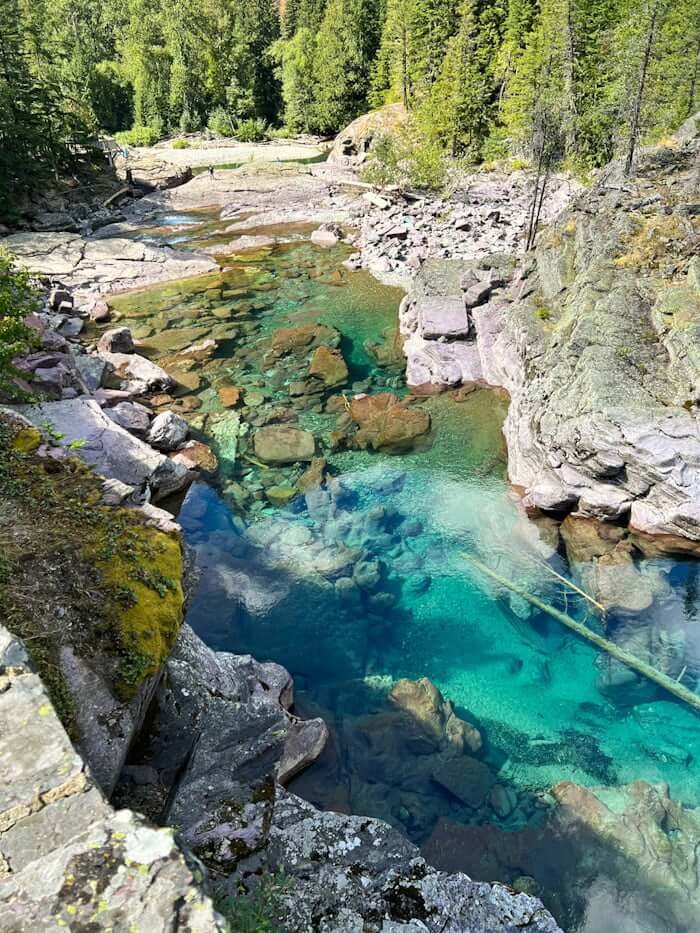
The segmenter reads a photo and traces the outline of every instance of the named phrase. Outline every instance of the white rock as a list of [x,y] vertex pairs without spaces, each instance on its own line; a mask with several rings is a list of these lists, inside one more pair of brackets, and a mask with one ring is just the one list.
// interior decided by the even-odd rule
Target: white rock
[[148,433],[148,440],[151,445],[161,451],[172,451],[176,449],[186,440],[189,428],[186,419],[170,411],[165,411],[155,417]]

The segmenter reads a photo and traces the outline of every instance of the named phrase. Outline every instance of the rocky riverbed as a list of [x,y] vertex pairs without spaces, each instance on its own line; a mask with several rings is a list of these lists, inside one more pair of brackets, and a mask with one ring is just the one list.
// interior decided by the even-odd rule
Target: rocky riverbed
[[[238,896],[240,883],[253,895],[261,866],[288,879],[274,907],[280,928],[298,931],[321,922],[326,930],[352,929],[358,922],[375,929],[399,928],[505,930],[512,920],[541,931],[559,929],[536,899],[458,875],[444,876],[428,867],[404,837],[375,820],[322,813],[280,788],[314,759],[324,746],[328,730],[321,719],[300,720],[288,712],[294,700],[289,676],[281,667],[210,651],[186,628],[163,672],[161,694],[157,679],[150,679],[127,705],[112,688],[107,670],[82,657],[64,661],[62,676],[77,708],[78,749],[101,787],[109,793],[149,707],[154,740],[166,757],[152,756],[145,768],[129,764],[122,772],[116,797],[180,828],[184,845],[198,853],[218,878],[226,872],[230,893]],[[21,363],[26,386],[44,395],[42,404],[16,409],[4,416],[12,431],[45,433],[31,446],[38,463],[81,457],[104,477],[102,498],[111,508],[130,507],[161,533],[178,536],[178,528],[166,511],[152,505],[218,468],[214,450],[188,436],[193,427],[185,418],[189,363],[207,358],[230,333],[213,333],[173,350],[185,358],[169,371],[142,354],[130,330],[114,325],[104,294],[212,272],[213,260],[160,245],[59,233],[10,235],[5,243],[25,264],[51,284],[43,309],[32,318],[41,345]],[[175,908],[172,897],[198,899],[184,865],[161,877],[177,851],[129,815],[115,814],[88,779],[58,795],[53,792],[67,740],[53,719],[37,741],[57,747],[57,772],[48,764],[41,797],[60,831],[46,839],[19,787],[4,812],[2,904],[28,928],[41,928],[75,911],[64,881],[69,876],[82,886],[95,882],[104,893],[99,908],[107,923],[142,922],[135,891],[128,905],[112,892],[112,881],[82,864],[96,839],[116,864],[144,866],[152,890],[160,889],[149,909],[149,929],[165,929]],[[291,330],[275,334],[257,352],[281,360],[291,373],[308,365],[302,407],[317,405],[348,379],[337,331]],[[396,396],[386,393],[366,402],[359,399],[348,413],[347,441],[361,449],[405,449],[430,428],[427,414],[406,408]],[[272,180],[251,183],[255,193],[239,210],[260,209],[261,198],[270,204],[265,220],[344,221],[345,196],[314,180],[310,186],[324,195],[317,204],[301,206],[298,177],[289,180],[290,202],[280,214]],[[272,468],[312,460],[311,486],[323,481],[323,465],[315,465],[313,434],[272,420],[272,425],[258,424],[250,454]],[[10,722],[17,710],[17,690],[37,680],[17,643],[9,640],[3,670],[14,686],[3,694]],[[224,924],[205,898],[192,928],[214,930]],[[21,722],[40,722],[48,705],[40,685]],[[226,421],[221,457],[230,456],[241,416],[232,412]],[[31,879],[55,865],[63,883],[35,889]],[[333,227],[317,238],[331,245],[345,233]],[[82,330],[101,327],[99,341],[80,342]],[[255,409],[253,387],[244,387],[245,413]],[[28,759],[25,780],[34,787],[37,778]],[[91,900],[83,899],[80,912],[94,910]],[[149,850],[143,855],[131,836]],[[86,766],[76,757],[77,774]]]
[[[616,783],[612,763],[580,722],[557,741],[490,721],[484,730],[428,680],[383,676],[384,642],[400,621],[424,605],[450,605],[440,574],[453,566],[465,534],[476,548],[518,540],[520,578],[556,599],[535,563],[546,560],[567,573],[555,552],[563,542],[578,580],[612,611],[632,615],[676,603],[666,568],[639,566],[637,554],[693,550],[694,408],[683,385],[692,384],[696,139],[691,126],[671,148],[647,154],[634,188],[610,171],[542,235],[533,259],[514,257],[528,213],[526,176],[474,178],[449,204],[380,195],[337,166],[247,166],[142,198],[115,223],[86,236],[65,232],[17,234],[4,243],[53,287],[34,321],[42,346],[21,363],[28,385],[41,390],[47,401],[14,413],[45,432],[36,456],[45,461],[79,455],[104,476],[103,501],[128,506],[166,535],[181,531],[164,508],[196,482],[180,514],[204,579],[192,606],[268,656],[290,657],[303,689],[295,707],[290,676],[283,667],[208,648],[186,626],[164,667],[127,706],[93,670],[70,681],[80,706],[87,684],[93,696],[78,746],[101,786],[122,803],[179,828],[183,844],[203,861],[224,893],[256,892],[260,870],[292,881],[276,893],[281,929],[461,930],[558,929],[532,893],[558,892],[550,903],[589,933],[637,874],[631,909],[641,930],[654,929],[661,888],[682,893],[672,916],[677,930],[693,929],[696,894],[673,854],[692,849],[696,824],[664,790],[641,783],[623,791],[622,812],[607,790],[559,783],[546,799],[499,758],[508,742],[521,743],[513,759],[550,776],[566,760],[584,782]],[[476,526],[458,514],[464,486],[448,501],[410,469],[429,450],[453,459],[477,441],[474,420],[449,444],[458,406],[479,409],[475,385],[501,385],[511,393],[506,429],[511,480],[526,491],[524,506],[475,489],[473,502],[489,503]],[[693,642],[669,651],[671,631],[661,621],[618,636],[678,679],[697,677]],[[372,709],[326,708],[311,691],[315,664],[361,683],[351,702],[372,694]],[[325,806],[385,818],[417,841],[440,867],[508,881],[519,893],[430,869],[404,835],[373,818],[317,811],[294,790]],[[19,903],[13,858],[26,827],[13,821],[2,852],[9,867],[8,904]],[[391,323],[401,292],[378,289],[358,266],[411,289],[400,310],[401,342]],[[352,467],[389,455],[407,466],[353,480]],[[537,689],[558,690],[559,671],[539,660]],[[610,693],[630,688],[623,671],[609,667],[600,675]],[[574,189],[558,178],[547,211],[553,216]],[[22,904],[28,918],[56,909],[41,895]],[[597,846],[611,886],[583,866]],[[386,326],[362,333],[361,321],[387,307]],[[541,628],[541,623],[513,598],[506,612]],[[572,698],[600,726],[601,706]],[[571,878],[581,876],[590,896],[576,901]],[[506,675],[515,684],[524,664],[513,654]],[[490,478],[500,469],[487,452],[479,468]],[[30,871],[57,856],[36,849]],[[686,767],[669,744],[674,780]],[[58,848],[87,838],[83,823]],[[551,863],[555,837],[564,840],[558,868]],[[644,404],[619,409],[617,391]],[[483,602],[482,636],[496,601]],[[417,650],[407,643],[390,649],[409,659]],[[662,256],[655,254],[659,224],[666,231]],[[610,425],[625,426],[625,442],[610,436]],[[586,329],[591,294],[595,332]],[[444,621],[437,639],[453,645]]]

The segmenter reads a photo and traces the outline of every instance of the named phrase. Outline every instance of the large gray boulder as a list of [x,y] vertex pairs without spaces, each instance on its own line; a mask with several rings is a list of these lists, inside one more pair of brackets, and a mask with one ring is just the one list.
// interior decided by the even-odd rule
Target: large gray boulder
[[360,166],[366,160],[373,143],[379,136],[395,132],[408,122],[408,112],[402,104],[395,103],[359,117],[338,134],[328,159],[330,164],[353,168]]
[[93,399],[79,398],[30,406],[22,406],[19,410],[39,428],[44,429],[49,425],[54,439],[60,435],[58,442],[65,447],[73,444],[72,452],[96,468],[99,473],[109,479],[116,479],[136,488],[149,491],[156,501],[186,487],[193,478],[193,474],[184,467],[158,452],[131,434],[109,417]]
[[524,894],[515,894],[503,885],[475,882],[462,873],[448,874],[434,870],[420,857],[419,850],[397,831],[377,819],[320,811],[294,795],[278,789],[272,801],[258,803],[247,809],[242,819],[233,816],[234,824],[250,828],[268,826],[265,845],[242,857],[229,882],[232,888],[242,881],[252,891],[256,887],[255,869],[284,875],[290,884],[278,894],[277,928],[283,933],[314,930],[377,933],[392,931],[429,931],[435,933],[512,933],[520,929],[540,933],[561,933],[560,928],[538,899]]
[[161,367],[146,358],[136,353],[111,352],[101,351],[98,355],[116,375],[126,380],[131,391],[136,394],[143,394],[148,392],[167,391],[174,386],[175,380]]
[[189,429],[187,421],[181,416],[171,411],[166,411],[157,415],[152,422],[148,436],[149,443],[154,447],[164,452],[169,452],[175,450],[183,444],[187,437]]

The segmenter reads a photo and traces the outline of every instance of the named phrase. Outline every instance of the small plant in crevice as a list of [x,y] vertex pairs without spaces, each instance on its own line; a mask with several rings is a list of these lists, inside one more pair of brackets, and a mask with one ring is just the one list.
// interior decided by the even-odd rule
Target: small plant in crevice
[[262,876],[255,888],[249,893],[242,889],[239,895],[224,894],[214,900],[216,908],[225,918],[236,933],[277,933],[285,913],[282,896],[290,891],[291,881],[283,871]]

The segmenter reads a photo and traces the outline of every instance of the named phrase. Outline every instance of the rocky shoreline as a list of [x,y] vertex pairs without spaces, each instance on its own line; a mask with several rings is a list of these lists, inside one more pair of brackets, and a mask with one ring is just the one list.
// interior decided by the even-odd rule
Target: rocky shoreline
[[634,179],[624,179],[617,164],[608,168],[590,191],[583,192],[541,237],[533,256],[518,264],[507,255],[469,264],[428,262],[401,313],[410,384],[482,382],[507,389],[512,400],[505,428],[510,481],[525,492],[524,505],[536,511],[628,524],[636,546],[644,553],[692,553],[700,540],[698,516],[700,440],[698,432],[696,387],[698,372],[694,342],[700,293],[697,253],[697,162],[700,142],[696,119],[690,120],[668,146],[644,151]]
[[[289,674],[277,665],[261,665],[249,658],[213,653],[185,626],[164,669],[145,681],[129,704],[119,700],[95,671],[79,667],[72,674],[82,729],[74,765],[84,777],[57,793],[52,791],[70,745],[55,717],[46,720],[47,698],[19,643],[6,635],[2,665],[9,744],[18,695],[30,683],[34,692],[20,723],[42,723],[36,742],[56,748],[56,764],[49,763],[39,793],[46,806],[39,812],[27,795],[36,793],[37,779],[31,754],[24,767],[24,784],[13,778],[14,796],[3,809],[1,906],[28,929],[49,929],[64,916],[87,918],[101,913],[100,925],[138,922],[160,930],[190,922],[192,929],[214,930],[227,927],[193,885],[193,877],[165,832],[150,830],[127,811],[113,812],[93,781],[109,794],[120,776],[116,798],[163,818],[163,803],[167,798],[167,821],[178,825],[184,845],[198,854],[219,879],[227,875],[230,894],[255,893],[261,869],[288,877],[291,891],[279,893],[277,923],[284,930],[417,929],[501,933],[515,923],[545,933],[560,929],[535,897],[431,869],[408,841],[380,821],[319,811],[281,787],[320,753],[328,733],[322,720],[300,720],[288,711],[294,701]],[[216,463],[210,450],[188,457],[187,423],[172,411],[155,414],[142,400],[173,387],[172,376],[138,353],[129,332],[119,328],[103,331],[98,346],[87,350],[77,342],[85,321],[105,322],[110,314],[101,297],[115,290],[209,272],[211,260],[118,239],[87,240],[71,233],[15,234],[4,241],[31,269],[54,283],[43,310],[32,320],[43,346],[22,362],[27,378],[50,399],[39,406],[15,408],[3,416],[15,429],[43,431],[35,456],[48,461],[79,456],[105,477],[102,498],[110,507],[132,507],[161,533],[178,538],[179,530],[169,514],[151,503],[180,490]],[[122,765],[127,751],[141,731],[146,712],[156,725],[152,738],[164,753],[161,772]],[[123,877],[124,865],[139,878],[127,904],[114,880]],[[347,219],[333,202],[311,211],[317,222]],[[369,432],[362,444],[378,444],[370,417],[357,411],[358,428]],[[94,867],[88,856],[96,844],[109,855],[109,871]],[[38,886],[33,882],[51,866],[58,884]],[[183,897],[198,916],[188,921],[178,906]],[[74,904],[76,889],[102,892],[98,904],[91,893]],[[307,206],[284,213],[283,220],[310,214]],[[141,889],[153,891],[153,902],[138,907]],[[42,830],[47,816],[58,828],[49,839]],[[260,438],[256,440],[256,454],[274,459]]]

